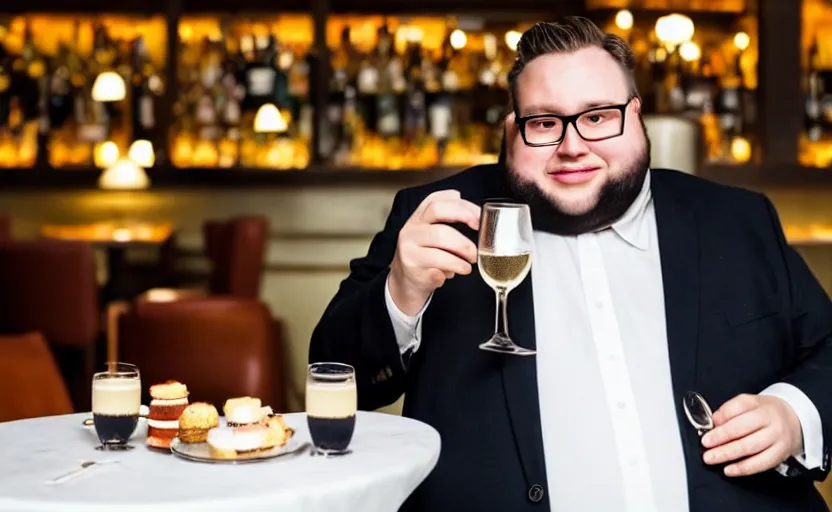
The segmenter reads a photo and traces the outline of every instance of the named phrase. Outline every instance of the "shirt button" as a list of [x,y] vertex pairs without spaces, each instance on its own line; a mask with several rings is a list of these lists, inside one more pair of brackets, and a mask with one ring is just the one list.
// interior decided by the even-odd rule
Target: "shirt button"
[[616,354],[609,354],[607,357],[608,361],[612,362],[616,362],[618,359],[618,358]]
[[625,401],[619,401],[617,404],[618,408],[622,410],[626,409],[627,405]]
[[632,467],[636,467],[639,463],[639,462],[638,458],[634,457],[631,457],[629,461],[629,465]]
[[603,303],[600,301],[599,301],[595,303],[595,307],[598,309],[602,309],[603,307]]
[[544,490],[542,486],[538,484],[533,484],[535,485],[531,486],[528,492],[528,499],[534,503],[539,503],[543,498],[544,494]]

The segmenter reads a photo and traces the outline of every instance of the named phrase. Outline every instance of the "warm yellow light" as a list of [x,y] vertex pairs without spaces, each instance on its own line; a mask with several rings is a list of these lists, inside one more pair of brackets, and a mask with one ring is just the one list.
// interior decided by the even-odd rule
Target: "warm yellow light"
[[682,43],[679,49],[679,53],[681,57],[684,61],[691,62],[695,61],[700,59],[701,55],[701,50],[698,44],[691,41],[687,41]]
[[740,50],[743,51],[747,49],[750,44],[750,37],[747,33],[743,32],[739,32],[735,34],[733,41],[734,45]]
[[287,131],[288,127],[285,120],[275,105],[270,102],[261,106],[257,112],[254,121],[254,130],[258,133],[281,133]]
[[145,171],[134,162],[128,158],[121,158],[114,164],[106,169],[99,178],[99,186],[104,189],[124,190],[146,189],[149,185],[149,179]]
[[106,71],[97,76],[92,89],[91,96],[94,101],[105,102],[114,102],[123,100],[126,96],[126,88],[124,80],[120,75],[112,71]]
[[631,12],[626,9],[622,9],[616,14],[615,19],[615,23],[617,27],[623,30],[630,30],[632,27],[634,22],[634,18]]
[[461,50],[466,46],[467,42],[467,37],[464,31],[459,29],[455,29],[450,35],[450,43],[453,49],[457,50]]
[[732,157],[739,163],[747,163],[751,157],[751,146],[749,141],[742,137],[736,137],[731,141],[730,152]]
[[690,41],[694,33],[694,25],[692,20],[687,16],[680,14],[669,14],[658,19],[655,26],[655,32],[658,39],[666,45],[675,47],[686,41]]
[[140,140],[133,141],[128,151],[128,158],[141,167],[150,168],[154,166],[155,162],[155,153],[151,142],[147,140]]
[[505,41],[507,45],[512,51],[516,51],[522,35],[521,33],[515,30],[511,30],[505,33]]
[[94,164],[99,168],[106,168],[114,164],[120,158],[120,152],[118,146],[111,140],[96,144],[93,153]]

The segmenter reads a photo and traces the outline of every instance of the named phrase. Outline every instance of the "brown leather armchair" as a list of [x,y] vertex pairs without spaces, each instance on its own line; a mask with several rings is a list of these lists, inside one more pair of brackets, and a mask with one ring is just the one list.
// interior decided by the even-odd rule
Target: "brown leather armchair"
[[67,388],[45,339],[40,333],[33,332],[17,336],[0,336],[0,422],[45,416],[73,413],[73,408]]
[[205,250],[206,256],[212,261],[213,267],[210,285],[211,293],[217,295],[228,295],[237,297],[258,298],[264,263],[269,224],[267,218],[260,216],[231,218],[227,221],[207,221],[203,227]]
[[201,289],[178,288],[152,288],[138,296],[141,301],[166,302],[208,295],[226,296],[255,299],[259,297],[260,288],[264,264],[269,224],[264,216],[234,217],[228,220],[208,220],[203,223],[204,253],[212,266],[207,293]]
[[94,371],[96,347],[100,332],[99,302],[93,250],[88,243],[52,240],[7,241],[0,244],[0,334],[42,333],[59,361],[76,409],[88,410],[90,406],[90,384]]
[[220,410],[226,399],[237,396],[256,396],[279,412],[284,410],[284,372],[282,366],[280,338],[268,308],[260,301],[226,297],[193,297],[165,303],[138,301],[129,304],[118,317],[117,347],[119,360],[135,364],[139,367],[145,392],[144,400],[148,400],[147,391],[150,385],[172,379],[185,383],[189,387],[191,401],[202,401],[213,403]]

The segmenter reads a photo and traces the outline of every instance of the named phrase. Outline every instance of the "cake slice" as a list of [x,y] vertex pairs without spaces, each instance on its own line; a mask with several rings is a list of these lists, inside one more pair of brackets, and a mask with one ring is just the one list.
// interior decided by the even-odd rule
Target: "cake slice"
[[187,386],[177,381],[168,381],[164,383],[152,385],[149,390],[151,397],[148,419],[148,430],[146,444],[154,448],[169,449],[172,439],[176,436],[179,426],[179,417],[188,405],[188,393]]

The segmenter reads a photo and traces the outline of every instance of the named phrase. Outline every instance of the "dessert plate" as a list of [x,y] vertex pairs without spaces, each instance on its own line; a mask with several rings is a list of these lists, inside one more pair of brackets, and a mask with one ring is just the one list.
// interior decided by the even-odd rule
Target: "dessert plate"
[[170,449],[173,454],[183,459],[195,462],[226,464],[236,464],[261,462],[288,455],[301,453],[311,446],[309,442],[303,443],[292,436],[285,445],[250,453],[239,454],[234,458],[225,458],[215,457],[212,453],[210,445],[206,442],[200,443],[183,443],[177,437],[172,440]]

